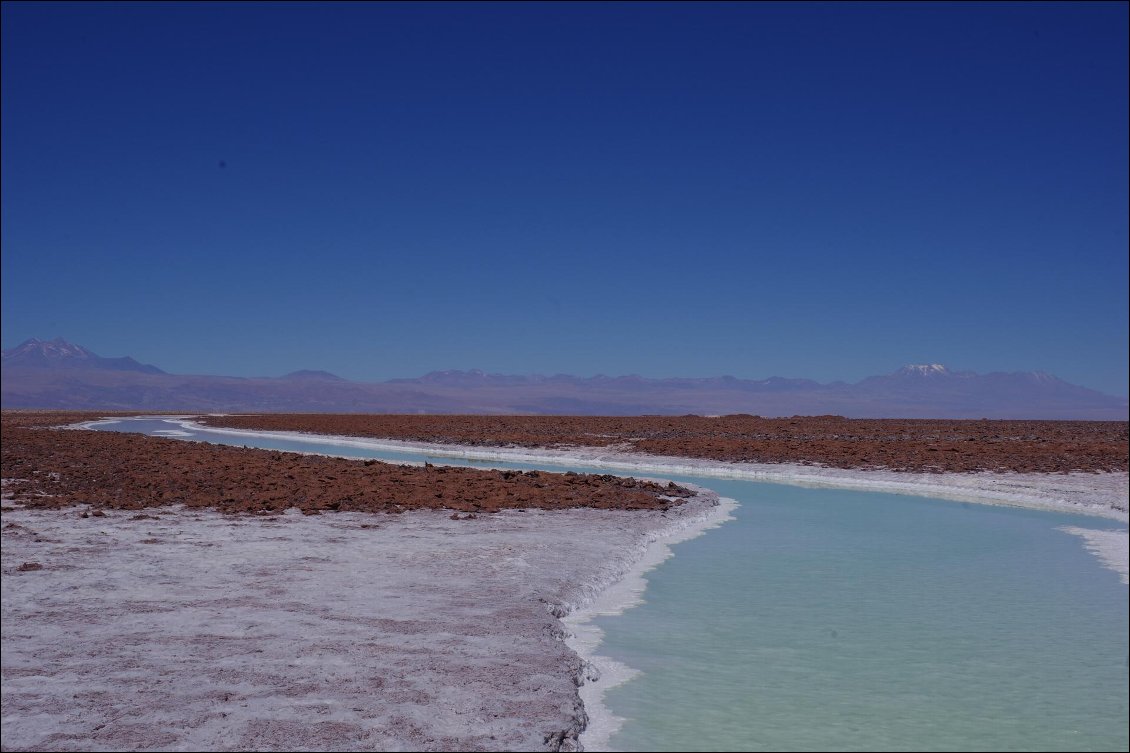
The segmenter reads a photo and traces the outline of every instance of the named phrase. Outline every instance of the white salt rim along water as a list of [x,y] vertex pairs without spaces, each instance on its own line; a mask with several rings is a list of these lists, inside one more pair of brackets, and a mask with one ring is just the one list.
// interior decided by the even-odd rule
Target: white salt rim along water
[[578,691],[590,719],[580,738],[583,749],[596,751],[609,750],[610,739],[622,726],[624,719],[614,715],[603,702],[605,692],[637,676],[638,671],[612,658],[598,654],[597,650],[603,639],[603,632],[593,621],[596,617],[614,616],[642,603],[647,581],[644,575],[672,556],[671,546],[695,538],[733,518],[733,511],[738,505],[736,500],[720,497],[717,504],[698,516],[688,516],[675,521],[665,530],[653,535],[639,559],[616,581],[604,588],[592,602],[564,616],[561,621],[569,631],[565,641],[594,671],[586,671],[586,681]]
[[1072,526],[1063,526],[1059,530],[1084,538],[1085,547],[1101,561],[1104,566],[1120,574],[1121,582],[1130,586],[1130,533],[1124,530],[1109,530],[1091,529]]

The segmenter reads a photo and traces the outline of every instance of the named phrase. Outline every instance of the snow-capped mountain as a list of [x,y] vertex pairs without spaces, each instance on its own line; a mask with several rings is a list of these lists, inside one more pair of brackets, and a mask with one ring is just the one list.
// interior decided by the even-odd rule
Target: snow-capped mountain
[[894,375],[905,377],[929,377],[946,376],[952,373],[943,364],[912,364],[901,367]]

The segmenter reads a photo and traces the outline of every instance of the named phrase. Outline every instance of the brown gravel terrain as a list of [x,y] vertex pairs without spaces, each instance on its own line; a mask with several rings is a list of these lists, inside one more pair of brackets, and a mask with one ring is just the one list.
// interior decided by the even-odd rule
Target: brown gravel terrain
[[199,422],[212,426],[248,429],[281,430],[468,445],[536,447],[605,446],[642,453],[737,462],[818,464],[831,467],[926,472],[1013,471],[1017,472],[1128,471],[1128,422],[1071,421],[927,420],[868,420],[826,416],[767,419],[754,416],[608,417],[294,414],[203,416]]
[[530,508],[551,509],[583,507],[604,509],[665,510],[693,494],[680,487],[611,476],[480,470],[429,466],[419,467],[213,445],[133,434],[45,428],[92,418],[90,414],[5,412],[0,423],[0,469],[5,480],[5,495],[25,505],[50,508],[82,503],[105,508],[139,509],[168,504],[214,508],[226,512],[276,512],[295,506],[307,513],[326,511],[400,512],[412,509],[448,509],[468,513]]

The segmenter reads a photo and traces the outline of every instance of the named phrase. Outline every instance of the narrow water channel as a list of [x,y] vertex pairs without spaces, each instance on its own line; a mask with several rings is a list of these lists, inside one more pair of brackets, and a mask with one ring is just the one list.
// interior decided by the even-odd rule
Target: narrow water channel
[[[1088,517],[896,495],[689,476],[670,477],[707,486],[740,502],[733,521],[674,548],[675,556],[649,573],[645,603],[618,616],[597,620],[606,635],[600,651],[641,671],[637,677],[607,694],[606,704],[626,722],[611,744],[624,750],[1120,750],[1128,748],[1128,591],[1113,571],[1105,570],[1063,526],[1109,529],[1126,525]],[[158,419],[101,422],[97,429],[164,435],[223,444],[364,458],[480,467],[606,473],[600,468],[464,460],[292,439],[200,431]]]

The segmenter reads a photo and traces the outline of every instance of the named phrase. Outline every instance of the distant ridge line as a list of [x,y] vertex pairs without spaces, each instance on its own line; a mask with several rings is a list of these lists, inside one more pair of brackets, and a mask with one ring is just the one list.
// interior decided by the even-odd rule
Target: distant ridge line
[[765,416],[826,415],[865,418],[999,418],[1075,420],[1127,420],[1127,400],[1074,385],[1043,372],[981,373],[951,370],[941,364],[911,364],[885,375],[871,376],[854,383],[836,382],[824,384],[808,379],[776,377],[754,380],[726,376],[651,379],[637,375],[580,377],[569,375],[503,375],[474,370],[433,371],[420,377],[376,382],[355,382],[321,370],[297,370],[280,377],[249,378],[170,374],[129,357],[105,358],[58,337],[50,342],[32,339],[3,352],[0,406],[7,408],[46,408],[84,410],[164,410],[210,412],[320,412],[632,415],[648,413],[717,415],[743,413]]

